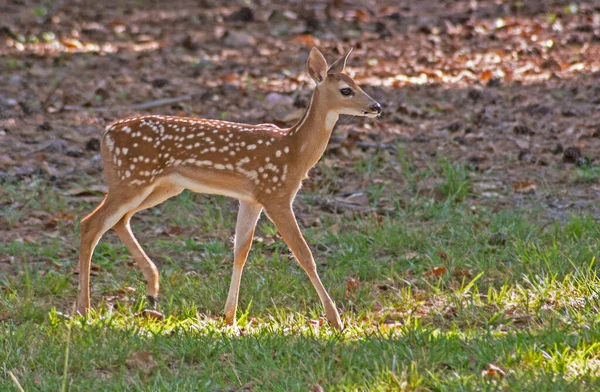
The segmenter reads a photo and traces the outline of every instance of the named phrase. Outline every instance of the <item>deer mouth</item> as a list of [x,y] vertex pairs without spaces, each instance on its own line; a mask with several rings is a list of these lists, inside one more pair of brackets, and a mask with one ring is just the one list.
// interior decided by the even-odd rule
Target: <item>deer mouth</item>
[[373,112],[363,111],[363,115],[366,117],[373,118],[379,118],[381,116],[381,112]]

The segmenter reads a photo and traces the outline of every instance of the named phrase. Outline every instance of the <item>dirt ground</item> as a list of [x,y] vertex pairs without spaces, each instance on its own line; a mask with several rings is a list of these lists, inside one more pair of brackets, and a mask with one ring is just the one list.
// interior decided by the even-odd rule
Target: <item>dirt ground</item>
[[[123,116],[151,113],[216,118],[249,123],[272,122],[284,127],[295,123],[307,104],[312,86],[304,67],[311,46],[317,46],[331,63],[349,48],[354,48],[347,71],[385,108],[380,120],[341,118],[323,162],[314,171],[308,189],[317,188],[324,166],[338,169],[332,197],[347,197],[365,186],[362,175],[356,176],[356,162],[380,154],[384,161],[368,180],[402,188],[406,175],[396,162],[401,149],[415,171],[445,159],[468,166],[473,184],[472,202],[495,206],[498,210],[522,206],[545,209],[551,219],[562,219],[570,213],[600,214],[600,175],[583,182],[576,177],[578,170],[597,174],[600,157],[600,1],[370,1],[244,2],[210,0],[178,2],[171,6],[157,1],[55,1],[42,4],[27,0],[7,0],[0,5],[0,185],[41,179],[69,193],[87,177],[102,190],[103,181],[98,143],[106,124]],[[39,228],[33,223],[22,228],[0,228],[0,236],[11,239]],[[423,194],[433,195],[434,180],[423,179],[418,185]],[[369,207],[390,208],[389,197],[383,194],[380,202],[370,201]]]

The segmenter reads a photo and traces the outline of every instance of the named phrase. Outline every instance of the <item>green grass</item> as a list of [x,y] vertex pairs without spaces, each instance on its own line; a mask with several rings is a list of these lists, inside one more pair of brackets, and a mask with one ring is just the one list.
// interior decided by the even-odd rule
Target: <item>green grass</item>
[[573,176],[575,182],[578,183],[588,184],[589,183],[595,183],[600,181],[600,166],[584,165],[582,168],[577,168]]
[[[110,233],[98,246],[93,261],[99,268],[92,280],[93,312],[86,318],[64,316],[71,313],[77,285],[77,223],[58,223],[58,236],[37,235],[29,239],[0,242],[0,254],[15,258],[12,272],[0,274],[0,390],[18,390],[10,371],[25,390],[60,390],[65,382],[68,390],[167,390],[171,391],[206,390],[306,391],[317,385],[333,391],[447,390],[592,391],[600,389],[600,338],[598,257],[600,226],[591,216],[571,215],[567,221],[548,221],[542,211],[518,210],[496,212],[495,208],[472,205],[469,175],[466,168],[440,161],[438,166],[416,171],[405,163],[399,153],[400,167],[406,173],[403,203],[388,217],[349,215],[321,217],[321,226],[303,230],[315,255],[322,280],[342,312],[346,330],[339,334],[323,322],[321,305],[303,270],[295,262],[267,219],[262,218],[242,281],[239,312],[239,331],[224,326],[222,316],[232,267],[231,240],[235,219],[235,201],[186,193],[134,219],[134,231],[161,271],[160,310],[167,316],[162,322],[142,319],[134,315],[146,306],[143,281],[122,244]],[[27,200],[17,212],[4,208],[0,217],[16,228],[35,210],[57,215],[62,210],[80,217],[93,207],[39,181],[33,185],[7,184],[3,195],[10,201]],[[134,354],[142,350],[150,352],[157,363],[148,371],[127,365]],[[415,183],[425,177],[434,177],[441,197],[419,196]],[[504,369],[505,376],[483,376],[490,363]],[[400,198],[400,194],[386,193],[387,197]],[[63,378],[68,347],[68,368]]]

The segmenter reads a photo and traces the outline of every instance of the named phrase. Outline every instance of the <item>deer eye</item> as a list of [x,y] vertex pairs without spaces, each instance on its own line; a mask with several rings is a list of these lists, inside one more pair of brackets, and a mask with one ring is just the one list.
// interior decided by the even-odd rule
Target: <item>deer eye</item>
[[342,88],[340,91],[340,93],[344,96],[351,96],[353,93],[351,89],[349,88]]

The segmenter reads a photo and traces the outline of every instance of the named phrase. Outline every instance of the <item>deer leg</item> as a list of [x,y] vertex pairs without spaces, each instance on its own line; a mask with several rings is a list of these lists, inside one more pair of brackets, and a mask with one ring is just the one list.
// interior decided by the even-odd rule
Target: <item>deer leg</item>
[[152,191],[152,187],[140,192],[136,192],[133,197],[125,195],[117,191],[108,194],[101,204],[90,214],[82,219],[80,226],[81,245],[80,250],[79,277],[79,290],[77,300],[77,312],[83,315],[85,315],[90,307],[90,293],[89,288],[91,260],[95,248],[104,233],[116,224],[125,214],[138,206],[148,195]]
[[265,206],[266,213],[276,226],[284,240],[301,266],[307,273],[322,302],[327,318],[334,328],[339,330],[344,329],[338,312],[331,298],[324,287],[318,275],[312,254],[298,226],[296,219],[290,204],[282,207],[276,206]]
[[255,227],[262,210],[262,206],[250,202],[240,201],[240,207],[238,212],[235,235],[234,254],[234,263],[232,276],[229,291],[225,308],[225,317],[227,325],[235,325],[240,283],[242,273],[252,242]]
[[137,208],[125,214],[121,219],[113,228],[120,239],[125,245],[131,254],[135,262],[145,279],[147,288],[147,298],[151,306],[156,308],[158,300],[159,286],[159,273],[155,265],[142,248],[132,232],[130,225],[130,219],[136,213],[142,210],[150,208],[182,192],[183,188],[168,184],[156,187]]

